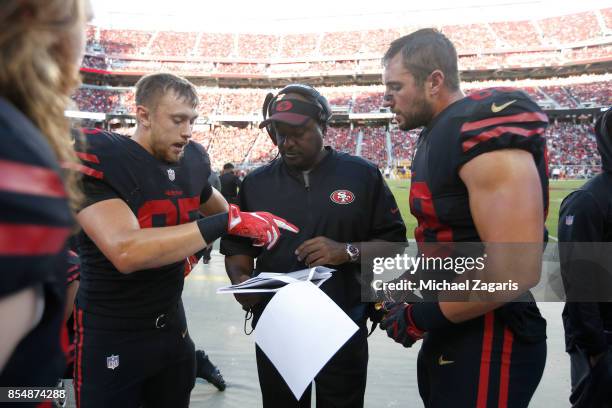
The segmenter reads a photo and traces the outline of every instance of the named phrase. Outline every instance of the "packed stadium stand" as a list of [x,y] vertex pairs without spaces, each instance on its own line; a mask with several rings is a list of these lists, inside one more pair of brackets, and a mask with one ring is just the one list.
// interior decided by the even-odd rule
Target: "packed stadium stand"
[[[88,48],[82,64],[84,84],[73,96],[77,111],[123,116],[135,114],[133,84],[144,73],[164,71],[186,76],[196,82],[200,101],[198,122],[194,128],[193,140],[203,144],[209,150],[214,168],[218,169],[227,161],[246,167],[264,163],[276,156],[276,150],[266,132],[257,128],[263,99],[268,92],[274,92],[287,83],[304,81],[315,85],[329,99],[336,119],[327,132],[326,143],[341,151],[359,154],[383,168],[390,167],[405,168],[410,164],[419,130],[404,132],[397,129],[388,110],[382,108],[381,57],[392,40],[420,28],[415,25],[357,31],[273,34],[148,31],[91,26],[87,28]],[[612,7],[573,14],[516,21],[498,21],[438,26],[457,46],[464,91],[468,93],[492,86],[508,86],[520,88],[552,114],[547,136],[551,170],[557,168],[555,175],[563,177],[584,177],[596,171],[599,165],[593,134],[592,124],[598,109],[612,105]]]
[[[238,63],[249,59],[298,58],[318,57],[324,60],[335,57],[359,56],[383,53],[390,41],[419,27],[394,27],[387,29],[278,35],[274,34],[246,34],[124,30],[89,26],[88,31],[88,50],[97,50],[106,55],[165,57],[178,57],[235,58]],[[525,52],[531,49],[549,47],[550,51],[570,49],[581,43],[593,42],[593,46],[610,43],[611,8],[604,9],[553,17],[519,21],[448,25],[439,27],[455,44],[460,54],[470,54],[476,52],[480,54],[493,53],[511,49]],[[580,56],[569,53],[573,57]]]

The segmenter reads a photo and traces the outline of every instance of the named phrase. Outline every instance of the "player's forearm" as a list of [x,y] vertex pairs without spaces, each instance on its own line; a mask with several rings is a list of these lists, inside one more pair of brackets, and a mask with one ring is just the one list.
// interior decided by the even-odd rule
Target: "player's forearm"
[[[458,297],[456,293],[441,293],[440,308],[445,317],[456,324],[485,314],[523,295],[537,284],[540,280],[542,245],[532,243],[528,244],[488,244],[485,252],[487,256],[484,270],[478,271],[471,271],[464,274],[454,282],[470,281],[471,291],[461,292]],[[483,291],[484,286],[502,284],[512,282],[515,286],[507,286],[505,290]],[[459,301],[443,301],[455,299]],[[476,281],[480,283],[474,287]]]
[[225,265],[227,274],[232,284],[236,284],[242,282],[247,279],[251,277],[253,270],[254,266],[254,262],[253,258],[245,255],[234,255],[232,256],[226,256],[225,261]]
[[197,222],[168,227],[140,229],[127,232],[117,239],[109,257],[114,266],[122,273],[130,273],[141,270],[160,267],[183,260],[205,247],[206,243],[196,223]]
[[224,213],[201,219],[195,222],[171,227],[132,230],[125,233],[116,242],[115,248],[111,251],[114,255],[111,260],[120,272],[129,273],[139,270],[159,267],[180,261],[199,251],[222,235],[227,231],[228,214]]

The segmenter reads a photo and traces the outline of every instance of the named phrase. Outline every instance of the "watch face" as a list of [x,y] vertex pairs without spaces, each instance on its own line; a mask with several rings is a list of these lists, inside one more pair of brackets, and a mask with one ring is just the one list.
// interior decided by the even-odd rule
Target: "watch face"
[[353,246],[354,245],[347,244],[347,246],[346,248],[348,253],[350,257],[353,261],[357,259],[359,255],[359,251],[357,247]]

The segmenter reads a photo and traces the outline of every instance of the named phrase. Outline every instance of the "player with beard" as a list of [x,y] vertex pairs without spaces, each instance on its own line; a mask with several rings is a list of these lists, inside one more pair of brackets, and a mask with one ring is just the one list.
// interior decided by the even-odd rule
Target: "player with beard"
[[[527,290],[538,282],[541,265],[541,247],[546,235],[544,223],[548,200],[548,186],[544,132],[548,120],[536,104],[522,92],[512,89],[486,89],[465,97],[460,89],[455,47],[444,35],[433,29],[423,29],[393,41],[384,57],[385,106],[395,113],[398,125],[402,131],[422,127],[412,164],[410,210],[419,222],[414,235],[422,251],[425,243],[448,242],[482,242],[487,249],[487,271],[494,272],[510,258],[518,264],[512,276],[525,292],[520,302],[507,303],[490,298],[480,302],[454,301],[436,301],[440,294],[435,294],[432,302],[393,304],[382,324],[391,338],[407,347],[424,338],[418,359],[418,379],[419,391],[426,407],[527,407],[543,373],[546,351],[545,322]],[[512,246],[491,246],[490,243],[519,243],[528,250],[517,256]]]
[[273,248],[279,237],[279,227],[297,232],[293,226],[269,213],[245,213],[235,206],[230,206],[208,182],[210,163],[207,153],[199,144],[189,142],[197,113],[198,97],[194,86],[185,79],[169,74],[153,74],[140,79],[136,85],[136,109],[137,127],[133,138],[97,130],[84,131],[87,136],[85,144],[77,144],[76,149],[82,163],[78,169],[85,175],[83,185],[87,201],[76,217],[84,230],[79,237],[78,253],[81,259],[81,281],[75,304],[76,356],[74,380],[77,405],[87,407],[125,406],[130,407],[186,407],[195,381],[195,349],[188,333],[181,297],[184,280],[184,260],[227,232],[254,239],[254,244]]

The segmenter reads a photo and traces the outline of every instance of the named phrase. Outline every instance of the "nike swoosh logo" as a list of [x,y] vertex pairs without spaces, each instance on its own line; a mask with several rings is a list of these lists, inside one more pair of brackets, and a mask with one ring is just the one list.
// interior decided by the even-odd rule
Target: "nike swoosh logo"
[[182,336],[184,339],[186,335],[188,330],[186,328],[184,332],[182,332]]
[[442,355],[441,355],[438,360],[439,365],[441,366],[451,364],[455,362],[456,361],[446,360],[444,359]]
[[390,210],[392,214],[395,214],[399,212],[399,208],[394,208]]
[[493,102],[491,106],[491,110],[493,113],[497,113],[500,112],[512,104],[516,102],[516,100],[512,100],[508,102],[499,106],[494,103]]

